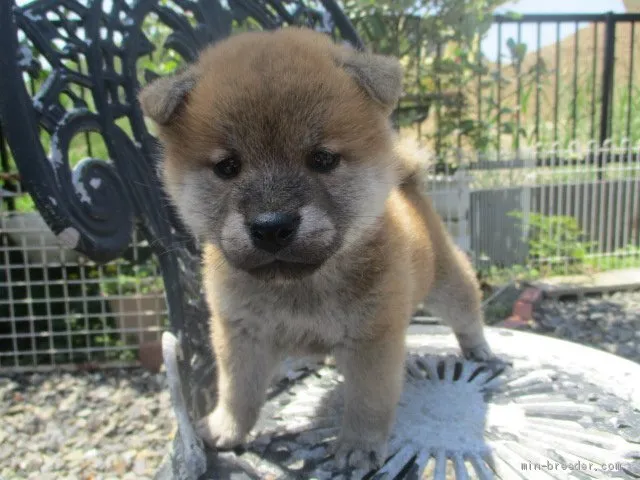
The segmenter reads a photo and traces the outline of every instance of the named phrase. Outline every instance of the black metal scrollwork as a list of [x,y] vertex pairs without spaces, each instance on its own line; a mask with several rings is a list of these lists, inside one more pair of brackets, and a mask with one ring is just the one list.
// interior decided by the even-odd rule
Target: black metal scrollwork
[[[200,289],[198,247],[180,223],[164,195],[157,175],[158,143],[148,129],[136,98],[141,86],[157,76],[168,74],[183,63],[193,61],[202,48],[239,30],[273,29],[286,25],[305,25],[362,48],[361,40],[334,0],[35,0],[20,6],[8,1],[0,1],[0,120],[25,186],[45,220],[63,244],[100,263],[115,259],[128,247],[134,226],[141,229],[158,257],[165,284],[172,330],[178,335],[184,355],[183,373],[185,396],[195,417],[208,408],[200,379],[211,375],[211,362],[206,321],[207,309]],[[105,148],[93,152],[88,141],[85,158],[77,163],[70,158],[75,139],[87,136],[98,137]]]
[[[225,1],[160,0],[122,1],[42,0],[20,7],[4,2],[0,10],[1,41],[4,49],[0,57],[3,74],[0,83],[1,112],[5,131],[28,190],[51,228],[70,246],[100,262],[118,257],[128,245],[134,217],[144,223],[159,250],[169,250],[175,239],[167,228],[175,223],[155,179],[156,142],[148,132],[136,100],[141,81],[166,73],[152,71],[155,50],[171,51],[183,62],[193,61],[202,47],[227,36],[236,29],[275,28],[287,24],[302,24],[346,39],[360,47],[360,42],[347,20],[333,18],[340,10],[331,2],[229,0]],[[71,135],[88,131],[98,132],[104,140],[108,156],[104,165],[91,167],[93,178],[83,179],[84,173],[70,174],[67,152]],[[45,77],[34,92],[28,92],[25,75]],[[39,136],[42,129],[52,135],[48,156]],[[153,28],[168,32],[159,45],[154,36]],[[130,132],[123,132],[121,119],[130,126]],[[87,163],[82,162],[82,172],[87,172]]]

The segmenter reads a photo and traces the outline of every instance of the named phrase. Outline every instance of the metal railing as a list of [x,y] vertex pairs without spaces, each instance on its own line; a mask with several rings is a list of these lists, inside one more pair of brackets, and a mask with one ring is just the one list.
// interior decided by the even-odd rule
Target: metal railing
[[[612,136],[612,123],[614,112],[614,96],[616,55],[627,56],[629,63],[624,81],[627,94],[622,106],[626,108],[625,124],[622,129],[626,138],[631,138],[632,96],[633,89],[640,85],[634,77],[635,32],[636,23],[640,21],[640,14],[616,14],[611,12],[603,14],[524,15],[517,17],[497,15],[495,21],[500,32],[504,24],[516,24],[520,36],[523,24],[535,24],[539,33],[543,24],[554,24],[556,28],[556,39],[554,45],[555,64],[553,78],[554,84],[553,119],[554,143],[559,141],[558,129],[560,100],[561,63],[566,60],[573,65],[571,79],[571,139],[577,141],[579,77],[579,59],[583,51],[580,47],[580,34],[593,32],[592,44],[586,44],[591,53],[589,61],[591,68],[587,75],[591,85],[590,94],[589,137],[594,138],[597,133],[601,145]],[[574,26],[572,57],[568,59],[561,58],[561,42],[560,33],[562,24],[570,24]],[[616,33],[620,33],[623,27],[628,30],[629,40],[627,49],[616,43],[623,38],[617,38]],[[540,112],[540,80],[538,76],[536,86],[536,113]],[[540,117],[536,114],[536,143],[540,143]],[[540,35],[538,35],[537,61],[541,60]],[[599,59],[599,48],[602,44],[603,56]],[[599,104],[599,121],[596,122],[596,113]],[[602,41],[598,39],[603,29]],[[516,95],[521,95],[520,85]],[[599,73],[599,62],[603,62]],[[598,75],[600,79],[598,89]]]
[[[618,145],[625,139],[633,144],[640,141],[640,66],[635,58],[639,14],[550,14],[494,15],[493,40],[484,39],[482,46],[495,52],[495,58],[487,57],[480,48],[473,70],[450,74],[443,70],[432,91],[425,94],[427,119],[420,118],[408,134],[414,135],[434,151],[441,163],[457,164],[462,151],[466,154],[508,151],[512,153],[522,148],[536,147],[543,149],[556,145],[565,149],[575,142],[584,144],[596,140],[602,146],[607,139]],[[436,45],[431,53],[437,66],[444,57],[445,45]],[[447,121],[460,124],[453,131],[445,125]],[[471,72],[470,80],[455,78]]]

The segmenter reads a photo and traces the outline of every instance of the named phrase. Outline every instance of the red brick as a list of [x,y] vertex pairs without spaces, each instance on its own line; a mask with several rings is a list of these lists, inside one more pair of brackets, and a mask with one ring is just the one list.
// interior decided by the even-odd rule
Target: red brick
[[517,316],[524,320],[529,320],[533,318],[533,305],[530,303],[521,300],[517,300],[514,305],[512,312],[514,316]]
[[510,328],[517,329],[526,328],[529,326],[528,322],[524,320],[520,317],[515,315],[512,315],[500,323],[499,326],[506,328]]
[[533,305],[537,304],[542,298],[542,290],[532,287],[528,287],[520,294],[519,301],[523,301],[529,303]]

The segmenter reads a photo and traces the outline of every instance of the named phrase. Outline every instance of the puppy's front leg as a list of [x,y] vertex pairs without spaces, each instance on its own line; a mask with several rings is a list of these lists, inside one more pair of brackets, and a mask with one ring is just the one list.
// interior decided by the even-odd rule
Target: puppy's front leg
[[256,421],[263,403],[266,390],[278,358],[274,348],[243,327],[240,320],[235,324],[218,318],[213,320],[213,343],[217,367],[218,402],[214,411],[198,422],[198,432],[205,442],[212,447],[229,448],[241,443]]
[[405,339],[404,330],[371,342],[362,342],[354,348],[339,350],[336,354],[336,360],[345,377],[345,409],[341,432],[335,451],[335,457],[339,466],[344,467],[348,466],[367,469],[379,467],[386,460],[388,436],[394,420],[395,412],[404,381]]

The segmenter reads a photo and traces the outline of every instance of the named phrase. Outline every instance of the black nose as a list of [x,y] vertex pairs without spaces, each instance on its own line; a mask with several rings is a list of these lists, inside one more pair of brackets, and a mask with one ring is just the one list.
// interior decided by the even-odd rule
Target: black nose
[[288,245],[292,242],[294,238],[300,223],[300,216],[296,214],[285,213],[281,212],[267,212],[257,216],[250,222],[249,227],[250,235],[254,245],[258,248],[267,252],[274,253]]

